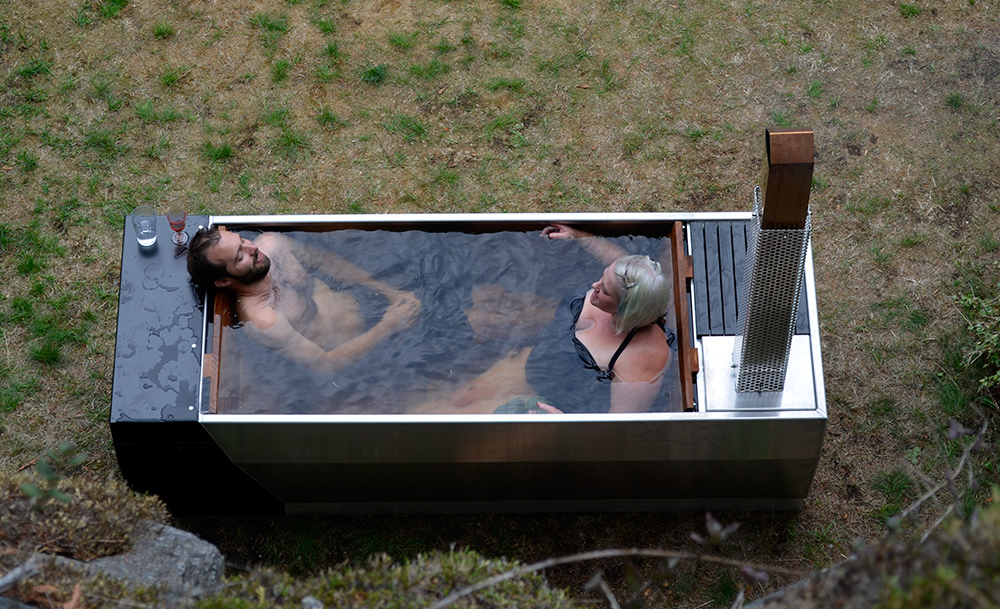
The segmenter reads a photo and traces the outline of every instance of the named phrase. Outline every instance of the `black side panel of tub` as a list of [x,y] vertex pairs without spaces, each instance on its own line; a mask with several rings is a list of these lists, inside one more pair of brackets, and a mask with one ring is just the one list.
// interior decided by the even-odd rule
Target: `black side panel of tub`
[[[749,221],[737,220],[733,221],[697,221],[688,223],[692,254],[694,305],[694,319],[698,336],[737,335],[737,322],[747,249]],[[800,293],[795,334],[809,334],[809,318],[804,288]]]
[[135,491],[157,495],[173,514],[283,514],[285,509],[283,504],[230,460],[198,422],[117,423],[110,426],[122,475]]

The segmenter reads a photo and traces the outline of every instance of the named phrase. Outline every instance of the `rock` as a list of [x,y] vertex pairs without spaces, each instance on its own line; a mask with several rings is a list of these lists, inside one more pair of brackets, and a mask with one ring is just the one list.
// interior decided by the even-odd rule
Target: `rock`
[[182,598],[198,598],[221,590],[224,571],[224,558],[216,547],[192,534],[169,526],[149,521],[142,521],[133,534],[131,549],[126,553],[75,564],[89,571],[98,571],[131,585],[139,587],[157,587],[166,596],[178,604]]
[[313,596],[307,596],[302,599],[302,609],[324,609],[324,604]]

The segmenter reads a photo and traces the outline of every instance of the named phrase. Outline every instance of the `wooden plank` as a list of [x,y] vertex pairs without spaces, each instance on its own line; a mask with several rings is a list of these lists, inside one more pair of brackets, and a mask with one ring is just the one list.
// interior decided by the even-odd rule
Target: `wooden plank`
[[814,144],[813,130],[801,129],[768,129],[765,136],[766,149],[762,167],[761,187],[763,194],[763,211],[760,224],[763,229],[804,229],[806,219],[813,172]]
[[712,335],[721,335],[725,333],[722,295],[722,286],[719,241],[719,222],[706,223],[705,232],[705,246],[708,310],[708,318],[709,324],[708,333]]
[[218,396],[220,373],[220,360],[222,349],[222,335],[223,327],[229,323],[231,319],[230,299],[221,297],[220,293],[216,293],[212,296],[213,302],[213,319],[211,344],[212,348],[211,353],[206,353],[204,371],[202,375],[210,378],[209,412],[213,414],[217,413],[218,407]]
[[743,306],[742,297],[743,283],[746,264],[747,244],[747,231],[750,223],[746,221],[733,222],[733,228],[732,232],[736,291],[737,317],[741,308]]
[[733,230],[733,223],[728,221],[718,222],[718,237],[720,257],[720,271],[721,291],[720,295],[723,314],[722,318],[724,333],[728,335],[735,335],[737,325],[736,286],[734,261]]
[[697,335],[702,336],[708,333],[709,328],[708,307],[708,289],[706,267],[705,240],[705,222],[690,222],[688,226],[691,242],[693,278],[692,290],[694,298],[694,315]]
[[692,258],[685,253],[683,227],[681,222],[675,220],[670,235],[674,268],[674,302],[677,327],[680,380],[683,407],[685,411],[694,411],[694,380],[699,368],[697,350],[694,346],[694,339],[692,335],[687,304],[689,300],[688,295],[692,286],[693,268]]

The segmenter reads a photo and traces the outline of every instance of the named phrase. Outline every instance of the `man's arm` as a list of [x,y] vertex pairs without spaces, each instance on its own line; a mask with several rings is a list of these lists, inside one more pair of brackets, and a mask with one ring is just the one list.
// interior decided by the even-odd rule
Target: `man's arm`
[[391,303],[379,323],[364,333],[343,343],[332,350],[324,349],[295,330],[284,315],[272,310],[256,315],[245,327],[249,336],[263,346],[299,364],[319,373],[332,374],[355,363],[380,342],[395,333],[412,327],[417,321],[420,306],[407,302]]
[[581,244],[593,255],[603,263],[609,265],[627,254],[626,250],[611,242],[588,232],[561,224],[554,224],[543,229],[541,235],[550,239],[579,239]]
[[359,285],[379,292],[386,296],[392,304],[402,299],[417,301],[413,293],[400,290],[375,278],[369,273],[360,267],[339,255],[322,249],[306,245],[280,234],[275,234],[271,237],[283,248],[294,256],[303,266],[319,272],[340,283],[352,285]]

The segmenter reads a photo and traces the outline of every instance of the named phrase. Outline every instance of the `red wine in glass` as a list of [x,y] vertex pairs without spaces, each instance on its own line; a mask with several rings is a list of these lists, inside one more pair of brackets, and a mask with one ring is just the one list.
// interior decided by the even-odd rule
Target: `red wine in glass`
[[187,216],[186,211],[180,208],[170,208],[167,213],[167,218],[171,228],[175,232],[171,238],[172,243],[179,246],[185,245],[188,240],[187,234],[183,232]]

